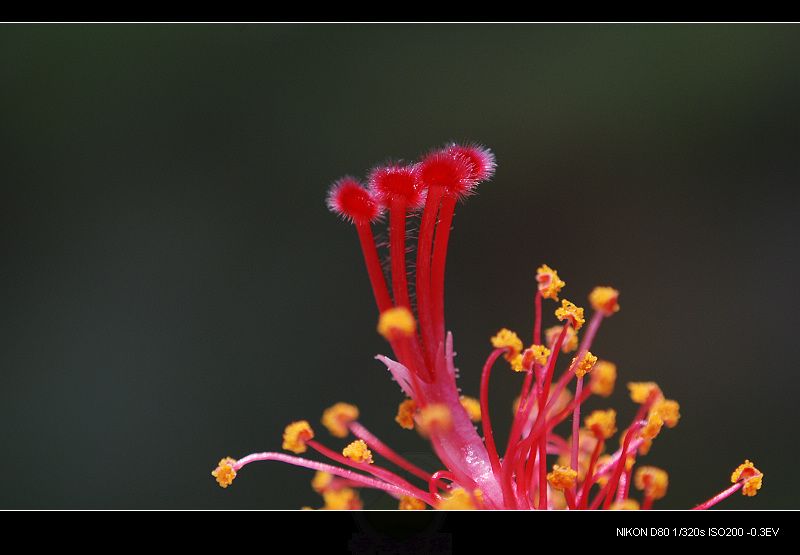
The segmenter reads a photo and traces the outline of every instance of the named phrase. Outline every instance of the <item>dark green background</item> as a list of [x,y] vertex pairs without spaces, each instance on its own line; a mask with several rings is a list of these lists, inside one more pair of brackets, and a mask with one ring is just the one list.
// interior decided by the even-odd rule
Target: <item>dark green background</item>
[[[765,473],[763,490],[753,499],[731,498],[724,508],[798,509],[796,469],[798,180],[800,176],[800,28],[794,25],[219,25],[21,25],[0,25],[0,245],[2,260],[0,441],[5,467],[0,493],[0,509],[182,509],[319,507],[322,501],[310,488],[311,471],[277,463],[251,465],[224,491],[209,474],[221,457],[280,449],[282,428],[293,419],[318,420],[324,408],[340,400],[358,404],[366,426],[421,465],[430,461],[426,444],[392,422],[401,391],[373,355],[389,351],[375,331],[376,314],[354,229],[325,210],[327,185],[344,174],[361,174],[388,157],[410,159],[449,140],[479,141],[497,153],[498,173],[456,212],[447,275],[448,327],[454,331],[463,393],[477,395],[480,366],[490,350],[489,337],[502,327],[530,334],[536,267],[547,262],[568,283],[562,295],[582,305],[594,284],[618,287],[622,310],[603,325],[593,352],[619,364],[618,394],[586,408],[617,408],[623,426],[635,407],[627,397],[624,382],[654,380],[681,405],[681,424],[663,432],[644,461],[670,471],[670,493],[656,508],[689,508],[727,487],[731,471],[747,457]],[[521,376],[498,370],[493,374],[491,410],[502,443]],[[317,426],[320,440],[337,449],[342,443]]]

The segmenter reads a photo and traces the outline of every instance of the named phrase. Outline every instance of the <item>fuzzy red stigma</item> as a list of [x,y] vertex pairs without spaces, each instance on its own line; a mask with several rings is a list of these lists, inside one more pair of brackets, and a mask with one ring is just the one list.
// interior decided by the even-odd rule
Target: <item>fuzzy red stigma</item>
[[406,206],[411,211],[422,207],[425,199],[425,191],[420,180],[417,165],[401,165],[394,162],[386,165],[374,168],[369,172],[368,180],[371,189],[385,207],[391,207],[399,203]]
[[380,218],[382,211],[380,204],[373,193],[367,189],[355,178],[347,176],[340,179],[333,184],[327,198],[327,205],[330,210],[352,223],[365,222],[372,222]]
[[419,168],[419,176],[425,187],[431,189],[438,188],[442,190],[445,195],[461,198],[465,197],[472,193],[477,182],[473,175],[471,162],[465,157],[456,155],[446,148],[430,152],[422,158]]
[[478,182],[486,180],[492,177],[494,173],[496,165],[496,161],[494,153],[489,149],[473,143],[462,145],[453,143],[447,147],[448,152],[457,157],[462,157],[466,159],[471,166],[471,178]]

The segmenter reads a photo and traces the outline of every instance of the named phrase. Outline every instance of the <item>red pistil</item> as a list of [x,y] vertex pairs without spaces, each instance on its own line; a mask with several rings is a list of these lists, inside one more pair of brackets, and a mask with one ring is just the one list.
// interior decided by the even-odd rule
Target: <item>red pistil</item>
[[489,179],[494,173],[496,166],[496,160],[492,151],[475,143],[471,143],[464,145],[454,143],[447,146],[447,151],[457,157],[461,157],[467,160],[471,167],[471,178],[478,182]]
[[[421,207],[425,199],[425,191],[419,178],[417,165],[401,165],[393,163],[388,165],[374,168],[368,176],[370,186],[384,207],[390,210],[390,255],[391,277],[394,306],[411,309],[406,254],[406,222],[408,213]],[[430,380],[433,366],[426,363],[423,357],[422,345],[415,339],[408,341],[411,352],[410,357],[403,358],[403,363],[423,380]]]
[[418,242],[416,278],[418,310],[423,340],[429,352],[435,352],[443,341],[445,332],[444,315],[444,282],[446,255],[454,210],[457,201],[471,194],[479,181],[489,178],[494,170],[494,157],[490,150],[471,145],[466,146],[450,145],[442,149],[433,151],[424,156],[419,166],[419,176],[427,191],[427,198],[422,218]]
[[[414,286],[416,298],[416,315],[419,321],[419,335],[409,339],[412,354],[403,353],[402,362],[421,379],[429,382],[440,365],[435,359],[443,350],[445,338],[444,307],[444,277],[449,234],[456,202],[472,193],[476,183],[492,176],[495,166],[494,156],[491,151],[473,144],[463,145],[452,144],[424,155],[419,163],[404,165],[393,162],[373,168],[368,175],[369,189],[364,188],[354,178],[346,178],[335,184],[331,191],[328,204],[331,209],[356,224],[380,313],[392,307],[412,307],[410,285]],[[379,217],[382,209],[389,210],[389,241],[391,296],[378,257],[370,224]],[[409,284],[406,237],[407,215],[424,206],[417,243],[417,255],[413,284]]]
[[357,229],[369,277],[378,307],[381,312],[392,307],[392,302],[378,255],[374,236],[370,225],[382,216],[382,209],[380,204],[373,193],[367,189],[357,180],[351,177],[345,177],[334,183],[328,195],[327,204],[332,211],[355,224]]
[[406,224],[407,212],[420,208],[424,200],[424,191],[418,177],[416,165],[403,166],[396,164],[373,168],[368,178],[371,188],[384,206],[390,210],[390,249],[391,275],[395,306],[410,307],[410,303],[407,279],[406,250],[405,240],[406,236]]

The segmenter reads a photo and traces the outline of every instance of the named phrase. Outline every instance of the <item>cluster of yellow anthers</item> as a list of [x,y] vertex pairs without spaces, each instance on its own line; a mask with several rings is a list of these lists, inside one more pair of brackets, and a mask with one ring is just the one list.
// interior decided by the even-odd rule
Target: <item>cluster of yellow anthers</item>
[[[617,509],[651,508],[654,501],[666,496],[668,481],[667,472],[652,466],[640,466],[632,472],[636,454],[645,455],[663,426],[674,427],[680,418],[678,402],[664,398],[658,385],[652,382],[628,382],[630,397],[635,403],[649,407],[633,438],[625,463],[621,462],[620,453],[602,455],[599,447],[617,432],[616,413],[613,409],[592,411],[584,420],[584,426],[578,431],[581,442],[577,465],[561,452],[557,462],[545,476],[551,492],[550,508],[576,506],[575,494],[581,484],[584,496],[588,493],[587,483],[602,488],[613,479],[613,471],[618,468],[631,475],[630,483],[644,495],[641,503],[626,495],[619,495],[608,508]],[[365,438],[387,458],[429,482],[432,493],[439,479],[452,478],[444,471],[430,475],[412,466],[371,435],[358,423],[359,411],[354,405],[340,402],[324,411],[321,421],[333,437],[344,438],[353,432],[360,437],[347,445],[339,455],[315,442],[313,430],[307,421],[292,422],[284,431],[282,448],[296,454],[305,453],[310,446],[338,462],[357,468],[375,464],[373,454]],[[564,330],[573,330],[570,339],[561,345],[562,353],[577,350],[577,332],[585,323],[583,310],[565,299],[555,313],[557,319],[568,322],[568,326],[556,326],[546,332],[548,346],[534,344],[526,349],[516,333],[503,328],[490,341],[517,372],[529,372],[534,366],[543,367],[551,360],[551,349],[557,346],[556,337],[564,335]],[[311,487],[323,497],[325,509],[359,509],[363,506],[355,486],[370,485],[318,463],[309,462],[305,466],[317,469]],[[462,487],[448,487],[446,496],[433,493],[429,498],[412,489],[394,492],[400,509],[425,509],[429,504],[440,509],[480,508],[483,497],[479,488],[469,492]],[[431,403],[421,409],[413,399],[409,398],[400,403],[396,420],[404,428],[418,430],[424,435],[448,430],[452,425],[451,413],[446,405]],[[616,365],[599,359],[586,350],[580,358],[574,357],[569,367],[576,379],[591,374],[589,392],[606,398],[612,393],[616,379]],[[762,484],[762,474],[748,460],[733,472],[731,480],[735,485],[696,508],[708,508],[741,487],[743,495],[754,496]],[[403,308],[384,311],[379,321],[378,332],[389,340],[410,336],[417,328],[412,314]],[[613,288],[597,287],[590,294],[590,304],[597,311],[609,315],[619,310],[618,294]],[[542,266],[538,272],[542,297],[556,299],[564,283],[550,267]],[[224,458],[212,473],[222,487],[230,486],[239,468],[250,461]],[[462,395],[459,402],[474,423],[481,420],[480,400]],[[563,390],[554,412],[561,414],[573,401]],[[372,474],[386,481],[380,484],[400,483],[381,468]],[[262,460],[266,458],[281,459],[258,454],[245,459]],[[518,398],[514,411],[520,411]]]
[[[630,382],[628,386],[632,401],[643,404],[655,398],[644,425],[636,435],[641,441],[637,451],[644,455],[663,425],[676,426],[680,415],[678,403],[664,398],[654,382]],[[357,491],[344,479],[319,469],[312,481],[312,488],[323,497],[325,509],[361,509],[361,502]],[[617,509],[650,508],[654,501],[665,496],[668,483],[667,472],[651,466],[639,466],[633,474],[633,485],[645,494],[643,505],[628,497],[620,499],[610,506]],[[524,371],[535,363],[546,364],[551,353],[547,347],[538,344],[524,350],[522,342],[514,332],[504,329],[490,340],[495,348],[504,349],[513,370]],[[445,406],[430,405],[420,412],[413,399],[407,399],[400,404],[396,420],[404,428],[413,429],[417,423],[422,431],[430,429],[446,429],[450,424],[449,412]],[[612,393],[616,376],[616,365],[607,361],[600,361],[588,351],[581,360],[573,359],[572,366],[577,377],[592,373],[591,391],[603,397]],[[338,403],[324,411],[321,422],[334,437],[345,438],[359,417],[358,408],[348,403]],[[597,441],[604,441],[616,434],[616,412],[610,409],[593,411],[586,419],[580,433]],[[589,463],[583,458],[577,470],[566,464],[555,464],[546,476],[547,482],[554,491],[565,492],[575,487],[580,478],[585,481]],[[747,460],[732,473],[731,481],[736,485],[708,502],[708,507],[741,487],[744,495],[753,496],[761,486],[762,474]],[[315,434],[307,421],[298,421],[286,426],[282,448],[297,454],[304,453]],[[394,311],[382,317],[379,329],[383,335],[409,332],[411,324],[404,313]],[[357,438],[342,450],[342,456],[355,463],[371,464],[375,461],[366,441]],[[441,497],[435,507],[443,509],[475,508],[474,501],[464,489],[453,489],[450,497]],[[225,457],[212,474],[223,488],[231,484],[243,462]],[[562,319],[570,318],[577,330],[584,322],[581,309],[564,300],[555,314]],[[461,404],[474,422],[481,421],[480,403],[477,399],[461,396]],[[427,502],[411,495],[399,495],[399,509],[424,509]],[[593,298],[609,298],[603,287],[593,291]],[[609,455],[597,459],[596,469],[603,460],[612,460]],[[615,303],[605,307],[611,312],[619,309]],[[597,480],[600,485],[609,480],[606,476]],[[374,440],[383,451],[388,448]],[[549,289],[554,296],[555,290]]]
[[[552,492],[560,492],[564,497],[561,502],[551,502],[552,507],[567,507],[566,497],[572,498],[579,485],[593,483],[601,487],[609,483],[615,464],[615,455],[601,455],[598,447],[617,432],[616,410],[594,410],[584,420],[584,427],[579,430],[582,450],[575,465],[563,454],[545,477]],[[339,456],[314,442],[314,432],[309,423],[303,420],[289,424],[284,431],[283,448],[296,454],[305,453],[309,445],[333,459],[357,467],[375,463],[366,438],[385,456],[401,466],[408,464],[367,432],[358,422],[359,408],[347,403],[338,403],[324,411],[321,422],[333,436],[342,439],[355,432],[360,438],[348,444]],[[674,427],[680,418],[678,403],[664,397],[658,385],[652,382],[628,382],[630,397],[636,403],[649,407],[632,443],[636,447],[623,465],[617,455],[616,466],[630,473],[634,463],[633,453],[645,454],[663,426]],[[548,332],[549,346],[534,344],[526,349],[516,333],[503,328],[491,340],[492,346],[502,352],[516,372],[529,372],[535,365],[544,366],[550,361],[551,348],[555,348],[554,337],[568,328],[575,332],[585,324],[583,310],[564,299],[554,315],[570,325],[556,327]],[[318,468],[311,487],[323,497],[325,509],[362,509],[358,493],[352,486],[365,485],[308,463],[309,468]],[[405,399],[399,406],[396,421],[404,428],[417,429],[424,435],[448,430],[452,425],[451,412],[446,405],[429,404],[421,410],[413,399]],[[632,474],[632,485],[644,493],[642,504],[626,495],[619,497],[608,507],[614,509],[651,508],[654,501],[666,495],[668,480],[667,472],[652,466],[639,466]],[[400,509],[424,509],[429,504],[441,509],[479,508],[483,493],[478,489],[469,492],[460,487],[450,487],[447,495],[435,495],[427,500],[411,491],[397,494]],[[607,398],[613,391],[616,378],[616,367],[613,363],[598,359],[587,350],[580,359],[573,358],[570,367],[575,377],[580,378],[591,372],[590,392]],[[732,473],[731,480],[735,485],[697,508],[711,506],[740,487],[744,495],[753,496],[761,486],[762,474],[747,460]],[[415,332],[415,321],[408,310],[393,309],[382,313],[377,330],[388,339],[407,337]],[[617,291],[606,287],[597,287],[589,295],[592,307],[609,315],[619,310]],[[224,458],[212,473],[223,488],[231,484],[239,468],[248,462]],[[564,284],[550,268],[542,266],[538,275],[550,274],[549,279],[541,279],[543,298],[556,298]],[[480,400],[462,395],[459,402],[474,423],[481,420]],[[434,477],[414,468],[419,476],[433,484],[447,473],[443,472]],[[568,394],[556,408],[557,413],[571,403]],[[577,349],[577,340],[561,348],[565,352]]]
[[[651,466],[636,466],[637,457],[646,454],[663,427],[675,427],[680,416],[678,403],[665,397],[655,382],[628,382],[631,399],[640,406],[632,422],[620,430],[619,448],[606,453],[607,441],[619,431],[615,410],[596,410],[582,418],[581,408],[590,395],[609,397],[616,383],[616,366],[589,351],[602,321],[619,311],[619,292],[611,287],[596,287],[589,295],[592,317],[584,316],[584,309],[559,296],[566,283],[546,264],[537,269],[532,344],[526,348],[516,333],[504,329],[490,339],[493,349],[482,369],[479,398],[465,397],[457,386],[452,334],[446,331],[444,316],[444,269],[454,207],[494,174],[495,155],[483,146],[453,144],[431,151],[412,164],[391,163],[371,169],[367,184],[348,176],[332,184],[327,201],[331,210],[356,226],[379,314],[378,332],[389,342],[396,359],[378,355],[406,396],[395,419],[401,427],[420,431],[442,463],[442,469],[431,473],[416,466],[385,445],[359,422],[357,407],[340,402],[323,412],[322,423],[336,438],[356,437],[339,452],[320,444],[307,420],[292,423],[284,429],[283,448],[295,455],[279,452],[256,453],[237,460],[225,457],[212,473],[222,487],[229,486],[242,466],[255,461],[280,461],[317,471],[311,484],[329,509],[357,509],[363,507],[355,487],[380,489],[396,499],[400,509],[442,508],[523,509],[614,509],[649,508],[667,493],[668,479],[665,471]],[[523,378],[521,393],[514,406],[514,418],[505,451],[498,451],[488,409],[488,384],[493,364],[502,356]],[[731,475],[733,485],[695,508],[706,509],[738,490],[750,497],[761,487],[763,474],[747,461]],[[561,301],[554,313],[560,324],[542,330],[542,299]],[[389,212],[389,244],[376,240],[371,226]],[[419,230],[415,238],[406,228],[407,215],[421,210]],[[559,377],[556,370],[559,353],[575,354]],[[296,456],[311,448],[331,463]],[[555,427],[572,418],[571,434],[562,437]],[[383,459],[402,469],[408,479],[383,467]],[[388,265],[382,264],[377,249],[388,249]],[[631,488],[642,492],[641,502],[630,497]]]

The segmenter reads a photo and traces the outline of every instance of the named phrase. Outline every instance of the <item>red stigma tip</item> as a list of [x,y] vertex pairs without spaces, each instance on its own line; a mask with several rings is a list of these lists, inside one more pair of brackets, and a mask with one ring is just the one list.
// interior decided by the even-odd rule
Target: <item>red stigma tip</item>
[[472,166],[467,158],[463,156],[457,156],[448,149],[435,150],[424,156],[420,164],[420,178],[426,188],[442,187],[446,193],[460,197],[469,195],[477,183],[473,175]]
[[463,145],[453,143],[446,148],[453,156],[466,158],[471,167],[472,171],[471,178],[478,182],[488,179],[494,174],[496,163],[495,155],[491,150],[474,143]]
[[370,187],[384,206],[389,207],[396,201],[401,201],[410,209],[417,209],[422,207],[425,199],[425,191],[419,178],[418,167],[414,165],[402,165],[391,163],[386,165],[374,168],[369,172],[368,180]]
[[352,223],[376,221],[381,215],[381,207],[373,193],[364,187],[357,179],[348,176],[342,178],[334,183],[329,192],[327,202],[329,209]]

